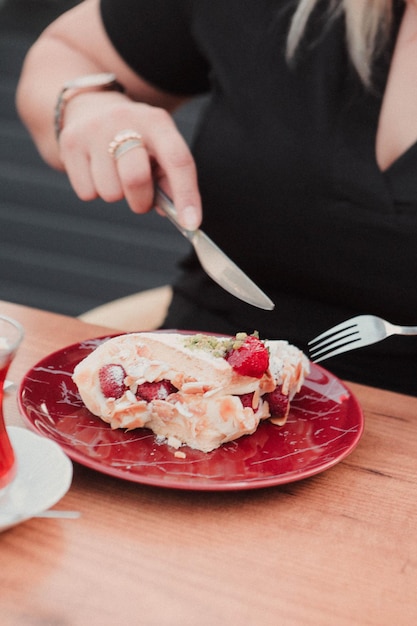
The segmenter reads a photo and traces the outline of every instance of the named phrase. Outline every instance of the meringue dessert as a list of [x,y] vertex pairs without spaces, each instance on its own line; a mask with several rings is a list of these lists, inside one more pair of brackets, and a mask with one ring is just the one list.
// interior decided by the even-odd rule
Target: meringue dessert
[[83,402],[89,411],[111,425],[111,429],[132,429],[145,427],[152,430],[160,441],[177,448],[184,445],[207,453],[224,443],[254,432],[262,420],[269,419],[279,425],[284,424],[288,416],[291,400],[300,389],[309,370],[309,360],[299,349],[285,341],[260,340],[257,334],[238,333],[235,337],[222,337],[205,334],[186,334],[170,332],[141,332],[121,335],[105,341],[75,367],[73,378]]

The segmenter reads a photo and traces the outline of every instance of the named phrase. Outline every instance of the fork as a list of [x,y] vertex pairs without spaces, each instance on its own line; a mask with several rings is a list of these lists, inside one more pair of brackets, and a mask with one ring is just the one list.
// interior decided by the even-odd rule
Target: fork
[[417,335],[417,326],[401,326],[392,324],[376,316],[370,315],[361,315],[349,319],[327,330],[308,342],[310,355],[310,359],[316,363],[342,353],[379,342],[392,335]]

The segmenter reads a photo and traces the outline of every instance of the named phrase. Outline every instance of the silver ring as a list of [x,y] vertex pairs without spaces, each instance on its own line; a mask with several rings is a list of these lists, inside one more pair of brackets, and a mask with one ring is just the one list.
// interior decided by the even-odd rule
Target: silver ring
[[145,148],[145,144],[142,135],[132,130],[125,130],[116,134],[113,140],[109,144],[108,151],[111,156],[115,159],[117,159],[123,154],[134,148]]

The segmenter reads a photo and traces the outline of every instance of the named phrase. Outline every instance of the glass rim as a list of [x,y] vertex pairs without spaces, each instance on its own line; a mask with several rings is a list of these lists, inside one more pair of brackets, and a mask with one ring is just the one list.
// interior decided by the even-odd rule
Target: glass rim
[[11,317],[6,315],[0,314],[0,323],[3,321],[11,324],[19,333],[16,339],[11,341],[11,347],[10,345],[12,351],[18,347],[24,336],[25,332],[23,327],[21,323]]

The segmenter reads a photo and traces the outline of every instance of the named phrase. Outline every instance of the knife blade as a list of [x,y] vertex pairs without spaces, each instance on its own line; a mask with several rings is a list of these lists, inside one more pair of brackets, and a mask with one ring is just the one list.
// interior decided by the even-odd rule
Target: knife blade
[[205,272],[224,289],[236,297],[249,304],[265,310],[272,310],[275,306],[271,299],[201,230],[187,230],[178,222],[176,209],[172,201],[160,187],[155,186],[155,205],[158,206],[183,235],[190,241]]

